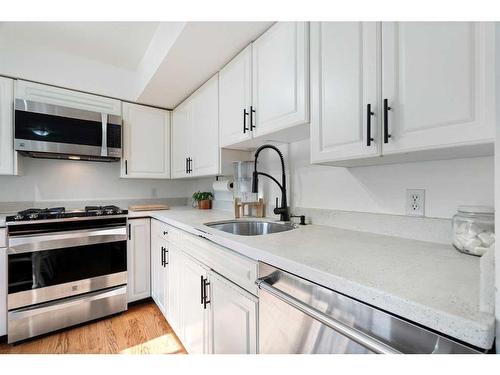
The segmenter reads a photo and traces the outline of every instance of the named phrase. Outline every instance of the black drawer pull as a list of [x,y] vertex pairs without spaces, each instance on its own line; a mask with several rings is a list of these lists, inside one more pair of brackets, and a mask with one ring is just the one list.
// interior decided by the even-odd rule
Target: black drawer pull
[[371,119],[374,114],[371,109],[371,104],[367,104],[367,136],[366,144],[369,148],[371,146],[371,142],[375,140],[374,139],[371,135]]
[[389,142],[389,138],[391,138],[391,134],[389,134],[388,115],[388,111],[393,109],[388,105],[388,99],[384,99],[384,143],[388,143]]
[[254,108],[252,107],[254,106],[250,106],[250,131],[254,131],[253,130],[256,126],[254,124],[254,115],[252,115],[256,112]]
[[246,110],[245,108],[243,111],[243,132],[244,134],[249,130],[246,125],[246,121],[247,117],[249,114]]

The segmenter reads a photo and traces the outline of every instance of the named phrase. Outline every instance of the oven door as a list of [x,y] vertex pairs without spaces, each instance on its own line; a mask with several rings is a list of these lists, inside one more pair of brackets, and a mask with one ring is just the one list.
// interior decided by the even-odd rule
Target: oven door
[[8,310],[17,309],[25,306],[98,290],[127,283],[127,260],[126,227],[78,230],[58,233],[43,233],[39,235],[30,235],[14,236],[9,240],[8,259]]
[[36,102],[16,99],[15,106],[15,149],[18,151],[31,153],[65,154],[100,157],[112,157],[117,158],[121,157],[121,117],[107,114]]

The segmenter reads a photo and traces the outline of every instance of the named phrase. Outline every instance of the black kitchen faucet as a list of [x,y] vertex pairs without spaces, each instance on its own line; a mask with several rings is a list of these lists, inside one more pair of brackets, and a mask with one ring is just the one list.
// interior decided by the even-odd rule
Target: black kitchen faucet
[[[258,175],[262,175],[267,177],[271,179],[280,187],[282,195],[281,200],[281,207],[278,207],[278,198],[276,198],[276,206],[273,211],[276,214],[280,214],[280,221],[290,221],[290,217],[287,205],[286,182],[285,167],[283,154],[281,152],[275,145],[266,144],[261,146],[256,150],[255,155],[255,159],[253,175],[252,182],[252,193],[258,193]],[[267,148],[275,150],[278,154],[280,158],[282,169],[282,184],[272,176],[266,173],[260,172],[257,171],[257,162],[259,154],[262,150]]]

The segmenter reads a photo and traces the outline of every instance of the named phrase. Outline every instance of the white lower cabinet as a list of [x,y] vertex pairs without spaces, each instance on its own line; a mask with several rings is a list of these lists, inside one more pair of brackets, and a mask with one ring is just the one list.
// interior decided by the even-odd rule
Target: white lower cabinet
[[[3,247],[0,247],[0,336],[3,336],[7,334],[7,308],[6,304],[7,300],[7,248]],[[0,239],[2,237],[0,233]]]
[[257,354],[257,319],[258,299],[254,296],[233,284],[214,272],[209,273],[210,288],[212,344],[211,342],[212,353],[217,354]]
[[167,296],[168,274],[167,248],[168,246],[167,242],[163,237],[161,233],[161,223],[157,220],[152,219],[151,222],[151,296],[159,308],[162,313],[166,316],[167,306]]
[[192,354],[200,354],[209,353],[208,343],[209,345],[209,311],[210,309],[208,301],[204,301],[203,295],[208,289],[208,284],[204,289],[204,284],[207,283],[207,269],[198,262],[187,255],[181,253],[180,267],[181,271],[179,275],[181,279],[180,285],[179,302],[181,314],[182,330],[178,334],[187,351]]
[[129,220],[127,248],[127,269],[128,279],[127,286],[128,302],[132,302],[150,297],[151,293],[150,285],[150,256],[151,252],[150,223],[150,218],[144,218]]
[[[221,248],[211,244],[188,233],[169,227],[172,233],[166,236],[166,240],[161,238],[165,230],[160,222],[153,219],[151,226],[152,230],[152,257],[161,257],[161,247],[164,242],[167,247],[167,272],[162,276],[163,271],[158,262],[152,261],[152,296],[188,352],[192,354],[206,354],[210,353],[223,354],[251,354],[257,352],[257,316],[258,298],[221,275],[228,268],[220,254]],[[228,258],[232,268],[237,269],[246,274],[254,274],[255,262],[234,254],[229,250],[223,250],[228,252]],[[197,255],[203,253],[206,257],[202,260],[198,259]],[[162,298],[161,284],[165,289]]]

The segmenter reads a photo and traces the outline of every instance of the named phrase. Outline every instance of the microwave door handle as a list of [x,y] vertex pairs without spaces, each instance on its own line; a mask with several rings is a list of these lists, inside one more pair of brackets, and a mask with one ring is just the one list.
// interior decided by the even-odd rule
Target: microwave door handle
[[101,156],[107,157],[108,156],[107,139],[107,130],[108,114],[104,113],[101,113],[102,127],[102,139],[101,152]]

